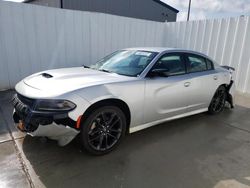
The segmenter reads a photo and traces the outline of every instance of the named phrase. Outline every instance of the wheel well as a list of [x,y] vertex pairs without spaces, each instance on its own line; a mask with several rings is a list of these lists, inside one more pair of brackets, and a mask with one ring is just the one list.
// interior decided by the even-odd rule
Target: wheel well
[[223,84],[219,85],[219,87],[217,89],[222,86],[227,90],[228,90],[228,85],[226,84]]
[[225,87],[227,95],[226,97],[226,101],[230,104],[231,108],[234,108],[234,104],[232,95],[230,93],[230,89],[233,83],[232,79],[230,83],[231,84],[222,84],[218,87],[222,86]]
[[123,112],[126,118],[126,124],[127,122],[126,129],[127,133],[129,130],[130,123],[131,119],[131,114],[128,105],[123,101],[119,99],[106,99],[97,102],[91,105],[84,113],[82,117],[85,119],[88,118],[93,111],[101,107],[110,105],[115,106],[121,109]]
[[218,86],[215,92],[221,87],[225,87],[223,88],[227,89],[227,84],[222,84]]
[[227,88],[227,84],[221,84],[218,88],[221,86],[225,87],[226,88]]

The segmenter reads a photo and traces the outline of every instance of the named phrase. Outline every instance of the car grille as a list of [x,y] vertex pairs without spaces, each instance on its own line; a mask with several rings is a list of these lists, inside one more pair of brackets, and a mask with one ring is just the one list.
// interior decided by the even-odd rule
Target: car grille
[[19,94],[16,94],[12,99],[12,103],[16,111],[21,117],[25,117],[28,113],[29,109],[31,109],[33,105],[35,100],[33,99],[28,98],[23,96]]
[[17,98],[24,104],[30,107],[32,107],[35,101],[35,99],[31,99],[23,96],[19,94],[17,94]]

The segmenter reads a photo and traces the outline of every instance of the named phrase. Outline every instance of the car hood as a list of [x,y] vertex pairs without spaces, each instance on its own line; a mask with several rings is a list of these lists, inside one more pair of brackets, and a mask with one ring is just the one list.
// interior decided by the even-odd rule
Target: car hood
[[49,92],[54,95],[58,95],[67,92],[87,87],[97,85],[131,80],[136,78],[132,77],[124,76],[113,73],[108,73],[95,70],[81,67],[77,67],[75,68],[67,68],[50,70],[37,73],[30,76],[24,79],[23,83],[33,88],[33,89],[40,90],[40,92]]

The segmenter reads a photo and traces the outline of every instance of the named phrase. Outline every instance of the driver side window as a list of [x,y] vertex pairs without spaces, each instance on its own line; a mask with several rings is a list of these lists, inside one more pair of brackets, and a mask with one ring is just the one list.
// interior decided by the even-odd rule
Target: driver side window
[[167,71],[164,71],[164,73],[166,76],[171,76],[176,75],[185,74],[186,70],[185,68],[185,64],[182,58],[181,54],[165,54],[167,55],[163,55],[154,66],[153,69],[162,69]]

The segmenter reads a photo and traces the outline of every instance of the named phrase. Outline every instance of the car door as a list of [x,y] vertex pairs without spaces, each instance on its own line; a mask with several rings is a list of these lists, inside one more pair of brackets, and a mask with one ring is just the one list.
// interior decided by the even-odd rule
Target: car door
[[[189,77],[186,73],[186,67],[183,54],[181,53],[167,53],[160,57],[159,59],[151,69],[146,77],[145,84],[145,94],[144,123],[152,122],[157,120],[161,120],[185,113],[186,111],[188,101],[186,95],[189,93],[186,80]],[[155,70],[165,70],[164,75],[148,76]]]
[[202,56],[195,54],[189,53],[185,53],[185,57],[187,66],[188,77],[187,80],[189,84],[189,92],[187,96],[188,102],[187,111],[189,112],[197,110],[201,110],[206,108],[208,107],[210,102],[217,87],[218,77],[217,72],[214,70],[212,62],[206,58]]

